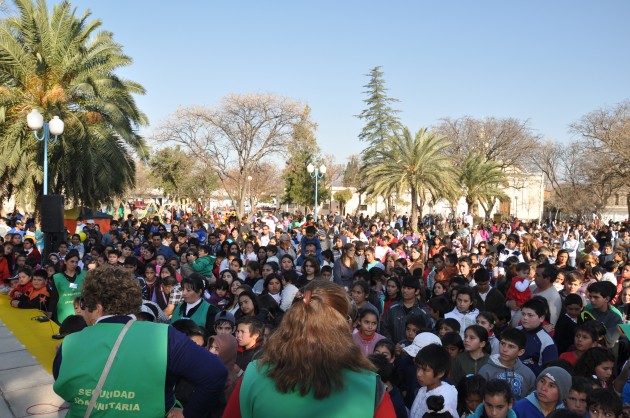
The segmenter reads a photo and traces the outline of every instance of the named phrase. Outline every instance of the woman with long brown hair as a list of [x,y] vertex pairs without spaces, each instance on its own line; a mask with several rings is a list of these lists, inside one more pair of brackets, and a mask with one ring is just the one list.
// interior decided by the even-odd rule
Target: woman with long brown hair
[[341,250],[341,256],[335,261],[333,269],[333,278],[334,282],[347,289],[348,289],[352,286],[354,273],[358,268],[355,258],[355,246],[351,243],[346,243]]
[[288,418],[318,417],[330,415],[360,417],[395,417],[391,401],[374,371],[374,367],[353,342],[348,321],[351,307],[345,290],[332,282],[314,281],[305,286],[303,299],[293,304],[280,325],[267,342],[262,358],[251,363],[243,377],[233,392],[223,416],[227,418],[239,417],[280,416]]

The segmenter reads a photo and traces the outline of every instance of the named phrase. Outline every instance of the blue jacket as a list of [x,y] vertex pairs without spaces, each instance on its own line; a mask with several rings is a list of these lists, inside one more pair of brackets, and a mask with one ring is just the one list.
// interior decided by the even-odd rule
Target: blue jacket
[[[545,417],[540,408],[540,405],[536,396],[537,394],[536,390],[529,395],[525,398],[515,402],[512,408],[519,418],[545,418]],[[559,402],[555,409],[565,408],[561,401]]]
[[558,350],[552,338],[542,327],[531,330],[526,330],[527,340],[525,351],[525,353],[519,358],[525,365],[531,369],[535,376],[538,376],[541,371],[543,370],[546,363],[559,357]]

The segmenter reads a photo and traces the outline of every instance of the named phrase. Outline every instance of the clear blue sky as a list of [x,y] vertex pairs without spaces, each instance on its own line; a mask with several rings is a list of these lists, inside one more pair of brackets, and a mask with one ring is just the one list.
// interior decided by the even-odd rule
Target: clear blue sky
[[[317,138],[323,152],[335,154],[339,163],[365,146],[357,138],[363,122],[355,117],[364,107],[366,75],[372,67],[382,65],[390,96],[400,99],[401,120],[413,130],[437,124],[441,117],[485,116],[527,118],[535,131],[545,137],[565,141],[571,139],[566,126],[590,111],[630,99],[630,24],[630,1],[622,0],[438,1],[251,1],[73,0],[80,13],[89,8],[135,61],[120,74],[144,85],[148,95],[136,98],[154,128],[178,107],[193,105],[212,106],[229,93],[266,92],[287,96],[309,104],[318,127]],[[143,132],[149,137],[151,128]]]

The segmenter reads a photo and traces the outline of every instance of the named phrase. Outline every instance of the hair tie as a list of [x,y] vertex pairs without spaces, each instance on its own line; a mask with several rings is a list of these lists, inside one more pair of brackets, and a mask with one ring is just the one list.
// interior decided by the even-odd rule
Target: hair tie
[[310,305],[311,300],[312,290],[309,289],[304,292],[304,296],[303,299],[305,304]]

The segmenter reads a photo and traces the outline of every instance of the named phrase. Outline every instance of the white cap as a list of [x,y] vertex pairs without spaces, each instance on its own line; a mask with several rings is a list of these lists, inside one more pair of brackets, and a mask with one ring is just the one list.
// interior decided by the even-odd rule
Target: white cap
[[406,352],[412,357],[415,358],[419,351],[423,348],[431,344],[442,345],[440,338],[436,335],[432,333],[428,332],[424,332],[417,335],[414,339],[412,344],[402,349]]

